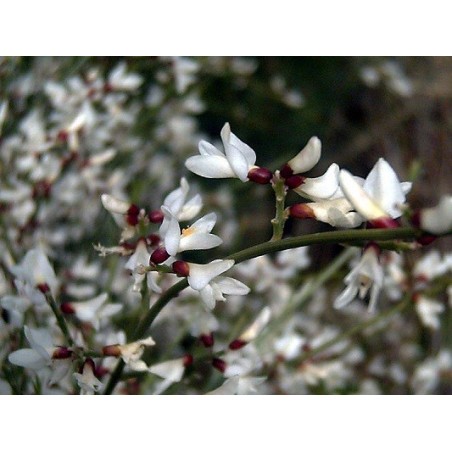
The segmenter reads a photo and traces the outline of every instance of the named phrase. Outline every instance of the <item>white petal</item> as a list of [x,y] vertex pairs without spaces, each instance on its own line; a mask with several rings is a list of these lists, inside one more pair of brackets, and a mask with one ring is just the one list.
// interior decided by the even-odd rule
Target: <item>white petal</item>
[[316,165],[320,159],[321,155],[321,141],[316,137],[312,137],[308,142],[304,148],[292,159],[288,163],[288,164],[295,174],[299,173],[303,173],[308,171]]
[[437,206],[430,208],[422,209],[420,215],[420,227],[424,230],[435,234],[439,234],[447,232],[452,229],[452,198],[451,194],[446,196],[443,196]]
[[237,149],[244,157],[247,163],[248,167],[254,166],[256,159],[256,155],[254,150],[248,145],[239,139],[235,134],[231,133],[229,139],[229,144]]
[[355,299],[357,295],[358,291],[358,285],[354,284],[349,284],[341,293],[335,300],[333,304],[334,308],[339,309],[343,308],[345,306]]
[[250,288],[243,283],[233,278],[229,277],[221,277],[215,280],[215,284],[218,286],[222,293],[229,295],[244,295],[249,294]]
[[8,360],[13,364],[23,367],[29,368],[35,370],[39,370],[47,366],[50,362],[50,358],[47,360],[42,357],[38,352],[33,349],[25,348],[26,349],[21,349],[11,353],[8,357]]
[[337,164],[333,163],[322,176],[315,178],[306,178],[303,184],[294,190],[299,194],[310,199],[318,200],[327,199],[334,195],[339,186],[339,182],[338,178],[339,172],[339,168]]
[[203,205],[201,195],[197,194],[184,204],[176,218],[180,221],[188,221],[194,218],[200,211]]
[[164,200],[163,205],[169,209],[174,215],[178,215],[184,204],[189,191],[189,185],[185,178],[181,178],[180,187],[174,190],[167,195]]
[[183,359],[178,358],[173,360],[163,362],[152,366],[148,369],[150,373],[152,373],[172,382],[177,382],[181,380],[185,369],[183,362]]
[[[200,233],[196,232],[190,235],[184,236],[182,235],[180,239],[178,250],[180,252],[188,250],[199,250],[210,249],[218,246],[222,244],[223,240],[219,237],[213,234],[205,233]],[[169,255],[170,254],[168,250]]]
[[190,273],[188,277],[188,281],[190,286],[195,290],[202,290],[213,278],[226,271],[230,269],[234,264],[234,260],[215,260],[208,264],[197,264],[189,263],[189,269]]
[[194,223],[190,226],[200,232],[211,232],[211,231],[215,225],[217,220],[217,215],[213,212],[206,215],[199,219]]
[[208,310],[212,310],[215,308],[216,300],[214,294],[213,287],[209,284],[201,290],[200,291],[201,298]]
[[266,326],[270,320],[271,316],[271,311],[269,307],[265,307],[260,313],[253,323],[240,335],[239,339],[245,342],[249,342],[255,339]]
[[233,178],[237,177],[236,174],[229,163],[227,157],[214,155],[210,156],[193,156],[188,158],[185,163],[188,170],[202,177],[211,178]]
[[101,194],[101,201],[104,208],[110,212],[120,214],[126,214],[131,205],[130,203],[116,198],[108,194]]
[[50,357],[49,353],[45,350],[53,347],[53,341],[51,336],[47,329],[34,329],[24,325],[24,332],[27,339],[32,348],[36,351],[45,359],[51,358]]
[[367,177],[365,182],[363,188],[378,205],[393,218],[398,218],[401,214],[399,206],[403,205],[405,201],[405,195],[402,189],[401,185],[395,172],[388,162],[382,158],[380,158]]
[[162,206],[162,211],[164,212],[165,218],[164,220],[165,224],[162,223],[160,230],[160,233],[163,237],[164,245],[167,252],[172,256],[176,255],[179,249],[181,234],[180,226],[178,221],[171,211],[164,206]]
[[388,213],[383,210],[367,193],[355,179],[352,174],[345,170],[341,170],[339,174],[339,178],[341,189],[348,200],[353,206],[358,213],[368,220],[374,220],[379,218],[388,217]]
[[207,395],[236,395],[238,394],[239,382],[240,377],[238,376],[234,376],[225,380],[223,384],[216,389],[206,394]]
[[224,157],[224,153],[219,150],[213,145],[207,141],[201,140],[198,146],[200,154],[203,155],[215,155]]

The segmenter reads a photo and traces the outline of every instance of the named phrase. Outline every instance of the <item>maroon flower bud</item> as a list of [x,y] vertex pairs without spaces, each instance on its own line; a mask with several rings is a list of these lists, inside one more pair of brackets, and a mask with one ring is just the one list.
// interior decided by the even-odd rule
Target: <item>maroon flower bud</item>
[[44,294],[50,292],[50,288],[48,284],[46,283],[41,283],[36,286],[36,287],[38,290]]
[[160,210],[153,210],[148,213],[148,217],[150,222],[158,224],[162,223],[164,216],[163,212]]
[[155,246],[159,244],[161,240],[161,237],[157,234],[151,234],[147,236],[147,241],[150,246]]
[[152,263],[157,265],[162,263],[167,260],[170,256],[164,248],[160,247],[153,251],[153,252],[150,257],[150,264],[152,264]]
[[285,179],[285,184],[288,188],[293,189],[297,188],[298,187],[304,183],[305,179],[306,178],[300,175],[294,175]]
[[138,216],[133,215],[129,214],[127,214],[126,217],[126,221],[129,225],[134,226],[136,226],[138,224],[139,220],[138,221]]
[[188,263],[184,261],[178,260],[179,261],[175,261],[172,265],[173,272],[177,274],[176,275],[181,277],[185,277],[189,276],[190,269]]
[[250,181],[260,184],[269,184],[273,176],[273,173],[269,170],[265,168],[261,167],[253,167],[248,173],[248,177]]
[[183,358],[183,363],[184,367],[188,367],[188,366],[192,365],[193,361],[193,356],[190,354],[186,354]]
[[436,240],[438,236],[431,234],[426,233],[416,239],[416,242],[423,246],[426,246],[430,244]]
[[60,130],[57,135],[56,139],[59,141],[63,142],[67,142],[69,137],[69,135],[67,131],[65,130]]
[[293,171],[291,167],[286,163],[286,164],[282,166],[280,170],[280,174],[282,177],[287,179],[288,178],[293,175]]
[[371,227],[377,229],[390,229],[399,228],[401,223],[397,220],[390,217],[382,217],[373,220],[369,220],[368,222]]
[[237,350],[243,348],[246,344],[247,346],[247,342],[240,339],[235,339],[228,346],[230,350]]
[[227,365],[225,361],[219,358],[213,358],[212,361],[212,366],[222,373],[224,373],[226,369]]
[[71,304],[70,302],[63,302],[60,307],[60,310],[65,314],[66,314],[70,315],[75,314],[75,310]]
[[300,219],[316,218],[314,211],[306,204],[296,204],[289,207],[289,215],[292,217]]
[[210,334],[202,334],[200,335],[200,339],[203,344],[206,348],[212,347],[214,344],[214,337],[213,333],[208,333]]
[[72,356],[73,352],[69,349],[66,347],[58,347],[53,351],[52,355],[52,359],[66,359]]
[[119,346],[119,344],[115,344],[111,345],[108,345],[103,347],[102,350],[102,354],[105,356],[112,356],[117,357],[121,356],[121,350]]

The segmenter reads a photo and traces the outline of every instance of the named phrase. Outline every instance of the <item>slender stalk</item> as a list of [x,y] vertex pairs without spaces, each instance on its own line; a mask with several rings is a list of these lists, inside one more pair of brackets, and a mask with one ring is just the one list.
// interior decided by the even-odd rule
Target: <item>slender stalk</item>
[[410,304],[413,294],[409,293],[405,295],[403,300],[392,308],[372,318],[365,322],[356,325],[319,346],[302,354],[300,358],[301,361],[305,361],[322,352],[334,345],[373,325],[402,311]]
[[[353,243],[357,241],[368,240],[378,241],[379,240],[395,240],[399,239],[414,240],[423,234],[417,228],[405,227],[404,228],[388,229],[344,230],[324,232],[266,242],[229,255],[224,259],[233,259],[237,263],[274,252],[316,244],[325,243]],[[137,340],[143,337],[152,324],[155,319],[163,308],[184,289],[188,286],[188,280],[185,278],[174,285],[165,292],[156,302],[140,322],[131,340]],[[120,378],[124,367],[124,361],[120,360],[111,376],[106,388],[103,394],[111,394]],[[365,323],[356,327],[358,332],[363,325],[366,327],[374,323],[373,321],[368,325]],[[327,348],[334,343],[330,341],[321,346]],[[353,330],[350,334],[355,334],[354,328]],[[445,235],[449,235],[452,231],[450,231]]]
[[287,215],[285,211],[285,200],[287,192],[284,181],[280,176],[279,171],[276,171],[272,182],[272,186],[275,193],[276,209],[275,218],[271,220],[273,228],[273,233],[271,241],[281,240],[283,236],[284,226],[287,219]]
[[69,346],[69,347],[73,347],[74,343],[70,334],[66,321],[58,307],[52,295],[48,290],[44,293],[46,300],[55,316],[56,317],[57,323],[63,334]]

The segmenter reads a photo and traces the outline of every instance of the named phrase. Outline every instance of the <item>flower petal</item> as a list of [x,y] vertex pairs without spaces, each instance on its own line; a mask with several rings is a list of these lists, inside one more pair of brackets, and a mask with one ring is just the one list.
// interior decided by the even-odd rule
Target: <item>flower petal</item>
[[307,172],[311,169],[317,164],[320,159],[321,155],[321,141],[316,137],[312,137],[308,142],[304,148],[293,158],[288,162],[288,164],[295,174]]
[[195,290],[201,291],[213,278],[230,269],[234,264],[234,260],[215,260],[208,264],[195,264],[191,263],[189,264],[190,272],[188,279],[189,285]]
[[339,168],[337,164],[333,163],[322,176],[315,178],[306,178],[303,184],[294,190],[294,191],[304,197],[315,200],[322,200],[327,199],[334,195],[339,186],[339,182],[338,178],[339,172]]
[[223,156],[212,155],[210,156],[193,156],[188,158],[185,163],[188,170],[202,177],[211,178],[235,178],[236,174],[229,163],[227,158]]
[[8,359],[12,364],[31,369],[35,370],[39,370],[47,366],[50,362],[50,358],[47,360],[36,351],[33,349],[25,348],[12,352],[8,357]]

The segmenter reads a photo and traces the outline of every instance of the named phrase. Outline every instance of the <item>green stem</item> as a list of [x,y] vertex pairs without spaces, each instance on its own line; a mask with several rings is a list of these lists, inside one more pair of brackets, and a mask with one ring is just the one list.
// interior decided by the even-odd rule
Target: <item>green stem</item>
[[343,340],[348,338],[365,329],[376,324],[381,321],[392,316],[408,307],[412,298],[412,293],[408,293],[401,302],[390,309],[372,318],[365,322],[356,325],[319,346],[302,354],[299,359],[303,361],[307,360],[320,353]]
[[[422,231],[415,228],[407,227],[402,228],[388,229],[342,230],[311,234],[298,237],[293,237],[275,241],[271,241],[260,244],[232,254],[224,259],[233,259],[236,264],[256,257],[274,252],[316,244],[325,243],[353,243],[357,241],[368,240],[395,240],[400,239],[413,240],[422,235]],[[186,278],[173,285],[159,298],[139,324],[132,339],[137,340],[143,337],[152,324],[156,317],[165,306],[184,289],[188,286],[188,282]],[[124,367],[124,361],[120,360],[111,376],[106,388],[104,394],[111,394],[120,378]],[[447,233],[442,235],[450,235],[452,231]]]
[[58,324],[69,346],[69,347],[73,347],[74,343],[70,334],[67,324],[52,295],[48,290],[44,295],[46,299],[56,318]]
[[271,240],[273,242],[279,240],[281,240],[283,236],[284,226],[287,219],[287,215],[285,211],[285,200],[287,192],[284,181],[280,176],[278,171],[276,171],[272,182],[272,186],[275,193],[276,209],[275,218],[271,220],[273,228],[273,234]]

